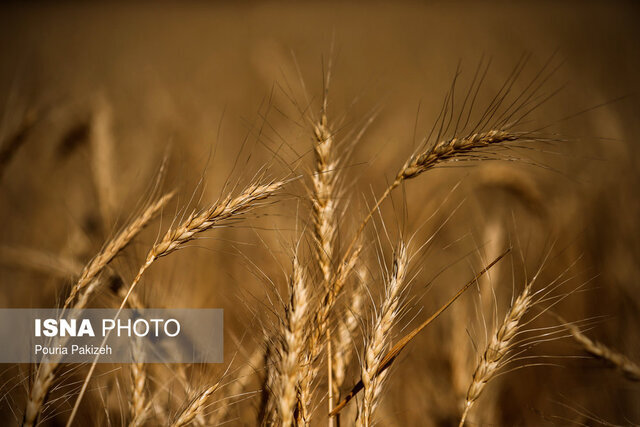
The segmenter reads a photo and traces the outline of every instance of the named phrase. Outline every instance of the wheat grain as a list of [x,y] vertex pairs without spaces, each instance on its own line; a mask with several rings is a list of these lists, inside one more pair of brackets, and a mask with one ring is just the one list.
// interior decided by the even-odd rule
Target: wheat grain
[[130,406],[130,421],[129,426],[134,427],[143,426],[148,416],[148,407],[146,399],[145,390],[147,379],[145,364],[139,361],[143,357],[142,350],[142,343],[140,339],[135,339],[133,345],[133,349],[134,363],[131,364],[132,384],[132,390]]

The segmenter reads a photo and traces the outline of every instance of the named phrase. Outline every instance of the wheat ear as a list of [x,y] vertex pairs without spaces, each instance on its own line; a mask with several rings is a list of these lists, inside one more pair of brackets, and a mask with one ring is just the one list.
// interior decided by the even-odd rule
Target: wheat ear
[[[391,366],[400,354],[416,336],[436,319],[449,307],[465,292],[474,284],[490,269],[509,253],[510,248],[486,266],[479,272],[464,286],[444,304],[438,309],[428,318],[404,336],[393,345],[382,359],[375,375],[380,375]],[[363,388],[363,382],[361,378],[352,388],[334,409],[330,416],[336,416]]]
[[[323,306],[331,306],[344,285],[346,277],[353,266],[361,248],[358,243],[366,226],[381,205],[400,184],[407,180],[413,179],[443,163],[459,160],[469,157],[475,152],[489,147],[496,146],[509,142],[535,140],[531,133],[518,133],[503,129],[495,129],[490,131],[476,133],[462,137],[456,137],[440,141],[420,152],[414,154],[410,157],[397,174],[393,182],[388,186],[362,221],[337,265],[332,287],[328,290],[323,299]],[[322,320],[323,313],[318,313],[318,320]]]
[[[326,290],[331,285],[333,271],[334,245],[337,228],[336,210],[337,206],[336,185],[338,178],[338,163],[334,151],[334,136],[328,125],[328,120],[326,114],[326,96],[321,118],[314,128],[315,142],[314,146],[315,158],[315,172],[312,176],[313,188],[312,199],[314,227],[315,255],[323,277],[323,285]],[[328,401],[329,413],[333,409],[332,360],[332,351],[329,330],[327,328],[328,374]],[[331,418],[329,422],[330,427],[334,424]]]
[[190,403],[176,416],[174,421],[170,424],[173,427],[181,427],[187,425],[203,412],[206,407],[206,404],[211,395],[217,390],[219,383],[217,383],[200,392],[196,397],[192,399]]
[[[278,412],[283,426],[292,426],[295,420],[294,416],[298,402],[298,396],[301,371],[301,359],[306,346],[307,330],[309,318],[309,297],[305,273],[296,255],[293,259],[293,268],[291,277],[289,281],[289,292],[290,296],[282,328],[283,343],[279,360],[279,384],[277,396]],[[303,414],[307,413],[305,406],[299,409]]]
[[[86,265],[81,274],[80,277],[72,289],[64,304],[64,309],[70,307],[75,299],[92,281],[117,254],[124,249],[141,230],[146,227],[155,216],[168,202],[173,196],[173,192],[165,195],[145,209],[142,214],[137,217],[103,248],[103,250]],[[84,308],[88,300],[90,292],[84,292],[80,299],[74,306],[74,308]]]
[[[72,289],[70,295],[64,304],[63,311],[70,307],[74,300],[76,295],[80,294],[78,301],[73,305],[73,309],[81,309],[85,307],[91,294],[97,287],[99,283],[96,277],[102,270],[151,220],[160,209],[165,206],[173,194],[168,194],[146,208],[141,215],[135,218],[130,224],[105,246],[103,250],[85,266],[80,277]],[[58,364],[53,359],[50,363],[40,364],[37,369],[34,381],[29,394],[22,425],[30,427],[34,425],[41,411],[46,397],[55,378],[55,372]]]
[[[229,389],[225,394],[230,398],[239,396],[244,392],[247,385],[257,372],[257,367],[264,359],[265,352],[263,348],[258,346],[252,353],[245,364],[242,367],[236,376],[236,379],[229,385]],[[212,414],[208,421],[208,425],[217,425],[223,423],[232,406],[235,402],[223,405]]]
[[579,343],[586,352],[597,358],[604,360],[621,372],[631,381],[640,381],[640,366],[626,356],[608,347],[599,341],[593,340],[580,331],[580,329],[575,325],[566,321],[559,316],[556,315],[563,325],[571,334],[575,341]]
[[332,275],[332,268],[334,249],[334,244],[337,227],[336,214],[336,202],[335,187],[338,176],[337,171],[337,162],[334,155],[334,140],[333,135],[327,124],[327,116],[323,114],[321,120],[314,128],[315,142],[314,146],[315,158],[315,170],[312,176],[313,190],[312,199],[314,227],[314,238],[316,246],[315,254],[325,282],[325,287],[329,285]]
[[512,341],[518,331],[520,326],[520,322],[525,314],[533,304],[534,293],[532,295],[532,286],[535,280],[532,280],[515,300],[508,311],[503,322],[493,335],[473,374],[472,381],[468,389],[463,412],[459,426],[463,426],[470,410],[473,405],[480,396],[486,385],[498,372],[503,365],[502,363],[511,349],[512,345]]
[[406,276],[408,260],[407,249],[402,241],[395,252],[391,274],[385,285],[385,296],[374,320],[373,327],[367,339],[361,364],[361,372],[364,389],[364,396],[361,403],[358,407],[358,414],[356,420],[358,426],[370,426],[379,401],[385,376],[385,373],[378,373],[386,351],[390,344],[390,332],[397,320],[401,307],[400,303]]
[[133,427],[142,426],[148,417],[148,407],[145,392],[145,388],[147,380],[147,373],[144,364],[138,361],[142,358],[142,340],[136,339],[133,345],[134,346],[133,351],[135,362],[131,364],[132,386],[133,384],[130,406],[130,412],[131,420],[128,426]]
[[[154,245],[149,252],[144,263],[140,268],[128,289],[117,312],[116,317],[125,306],[144,273],[158,258],[165,256],[177,250],[196,237],[196,235],[212,228],[227,220],[243,215],[255,207],[258,202],[271,196],[285,185],[285,181],[273,181],[266,184],[260,184],[256,183],[248,186],[241,194],[235,197],[228,196],[202,211],[193,213],[184,221],[175,227],[169,229],[161,240]],[[70,426],[76,414],[98,360],[97,356],[92,363],[91,367],[84,381],[69,418],[67,425]],[[105,335],[104,342],[109,337]]]

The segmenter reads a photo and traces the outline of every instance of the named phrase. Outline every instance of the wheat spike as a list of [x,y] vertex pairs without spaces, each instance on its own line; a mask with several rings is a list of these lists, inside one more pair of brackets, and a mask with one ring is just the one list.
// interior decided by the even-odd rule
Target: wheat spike
[[382,304],[374,321],[372,329],[368,335],[361,364],[361,372],[364,389],[364,396],[361,403],[358,407],[358,414],[356,420],[357,426],[368,426],[372,425],[374,413],[377,407],[386,373],[378,373],[386,351],[390,343],[390,333],[399,316],[401,296],[405,281],[408,263],[407,247],[401,242],[395,252],[391,274],[385,285],[385,294]]
[[[289,289],[290,299],[286,309],[284,322],[282,328],[283,343],[280,356],[279,377],[279,384],[277,396],[278,402],[278,410],[282,425],[287,427],[294,424],[294,415],[298,402],[299,385],[302,371],[301,366],[301,359],[305,350],[309,317],[309,295],[306,282],[307,278],[296,254],[293,260],[293,266],[292,275],[289,281]],[[304,417],[307,412],[305,405],[300,410]]]
[[580,331],[576,325],[565,321],[561,317],[556,315],[563,325],[571,334],[575,341],[581,345],[586,352],[597,358],[604,360],[621,372],[631,381],[640,381],[640,366],[626,356],[608,347],[599,341],[593,340]]
[[[250,211],[258,202],[271,196],[285,185],[285,181],[274,181],[266,184],[252,184],[247,187],[236,197],[228,196],[205,210],[192,214],[184,221],[177,226],[169,229],[161,240],[154,245],[148,253],[145,261],[138,271],[127,291],[121,303],[118,313],[123,309],[146,270],[159,258],[167,255],[177,250],[196,237],[197,234],[206,231],[227,220],[237,217]],[[76,414],[98,360],[94,359],[70,415],[67,425],[70,426]]]
[[192,399],[190,403],[176,416],[174,421],[170,424],[173,427],[180,427],[185,426],[192,422],[195,418],[203,412],[206,407],[207,402],[211,395],[217,390],[219,383],[217,383],[200,392],[196,397]]
[[498,372],[511,348],[512,341],[519,329],[522,318],[533,304],[532,286],[535,280],[534,278],[526,287],[513,303],[507,313],[503,322],[493,335],[474,372],[471,383],[468,389],[463,412],[459,425],[463,426],[470,410],[473,405],[480,396],[486,385]]
[[[64,308],[70,307],[77,295],[86,288],[89,284],[105,266],[111,262],[115,256],[125,248],[131,241],[155,216],[168,202],[173,197],[173,193],[169,193],[147,207],[140,216],[137,217],[103,248],[103,250],[86,265],[82,272],[80,277],[72,289],[64,304]],[[84,291],[82,302],[75,304],[74,308],[83,308],[89,293]]]
[[[173,194],[167,194],[144,210],[142,214],[134,219],[130,224],[105,246],[103,250],[85,266],[80,277],[72,289],[63,307],[63,311],[72,306],[75,309],[80,309],[85,307],[92,292],[98,287],[99,281],[97,276],[102,270],[151,220],[155,215],[171,198]],[[35,375],[35,379],[30,391],[23,419],[23,425],[30,427],[37,421],[46,397],[54,380],[58,364],[55,358],[47,363],[39,365]],[[77,302],[71,306],[77,294],[81,294]]]

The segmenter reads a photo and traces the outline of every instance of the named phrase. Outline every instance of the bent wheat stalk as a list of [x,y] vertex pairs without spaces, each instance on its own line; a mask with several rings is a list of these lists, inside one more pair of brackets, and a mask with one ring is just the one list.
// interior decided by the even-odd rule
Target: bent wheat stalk
[[[75,309],[81,309],[85,307],[91,294],[97,287],[99,283],[96,277],[115,256],[128,245],[131,241],[153,218],[166,204],[171,199],[173,192],[164,196],[146,208],[141,215],[135,218],[131,223],[106,245],[102,251],[85,266],[80,277],[72,289],[63,307],[63,312],[71,306]],[[31,427],[35,424],[41,412],[44,402],[54,380],[58,364],[54,359],[50,363],[40,364],[37,369],[34,381],[30,390],[23,419],[23,426]],[[73,305],[74,298],[80,294],[78,301]]]
[[[169,201],[173,197],[174,192],[165,195],[157,201],[145,209],[142,214],[121,231],[118,235],[107,244],[102,251],[87,264],[83,270],[80,277],[67,298],[64,305],[63,310],[71,306],[74,300],[89,284],[104,267],[112,261],[114,257],[126,247],[131,241],[155,216]],[[83,308],[87,301],[89,295],[86,291],[81,299],[75,304],[74,308]]]
[[[166,256],[179,249],[195,238],[197,234],[208,230],[225,221],[247,213],[260,201],[270,197],[284,186],[287,181],[273,181],[265,184],[255,183],[248,186],[240,195],[233,197],[229,195],[222,200],[215,203],[210,207],[202,211],[193,213],[179,225],[168,230],[162,239],[153,246],[149,252],[144,263],[138,271],[120,305],[114,319],[118,317],[146,270],[159,258]],[[97,363],[99,354],[94,360],[84,381],[69,418],[67,426],[71,426]],[[110,334],[106,334],[101,345],[105,343]]]
[[521,294],[515,300],[508,311],[503,322],[493,335],[487,346],[473,375],[472,381],[468,389],[463,412],[459,425],[461,427],[463,426],[470,410],[473,405],[480,396],[486,385],[499,371],[512,347],[512,342],[521,325],[520,322],[527,311],[531,308],[534,303],[534,295],[532,292],[532,287],[535,280],[535,276],[525,287]]

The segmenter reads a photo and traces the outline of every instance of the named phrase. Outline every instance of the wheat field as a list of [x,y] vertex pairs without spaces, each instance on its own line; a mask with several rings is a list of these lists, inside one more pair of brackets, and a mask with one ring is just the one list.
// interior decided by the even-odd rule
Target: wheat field
[[219,364],[4,364],[0,378],[0,418],[2,425],[45,426],[273,425],[384,426],[640,425],[640,296],[640,236],[638,82],[640,40],[635,3],[562,1],[533,3],[416,2],[66,3],[1,4],[0,9],[0,308],[222,308],[224,312],[224,362]]

